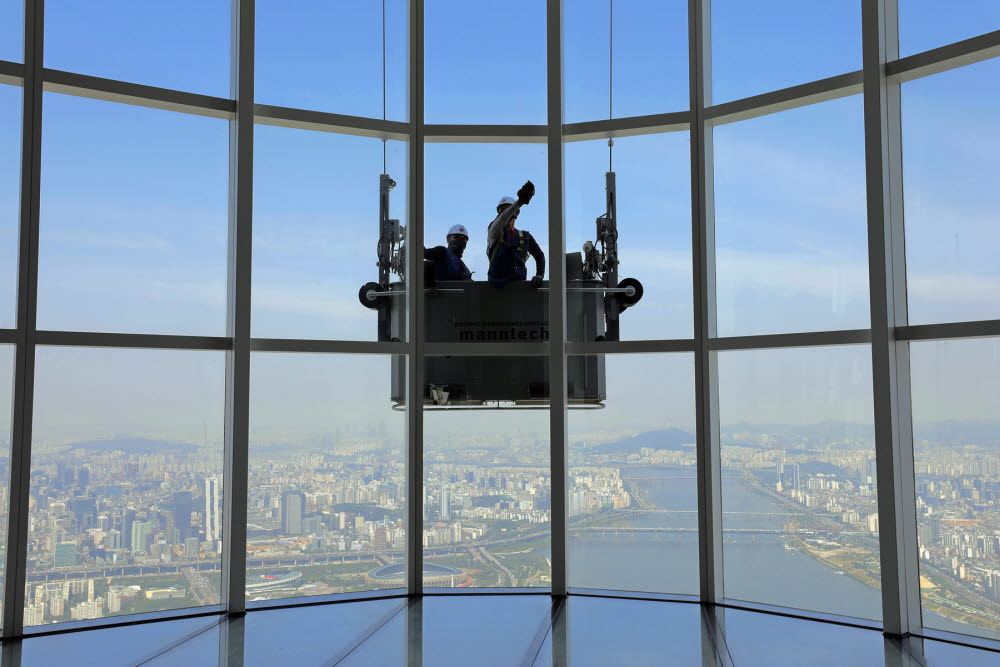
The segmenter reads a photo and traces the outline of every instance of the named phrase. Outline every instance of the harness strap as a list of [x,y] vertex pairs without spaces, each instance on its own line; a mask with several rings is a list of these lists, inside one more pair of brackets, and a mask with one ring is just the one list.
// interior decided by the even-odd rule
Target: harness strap
[[516,245],[511,244],[507,239],[507,234],[505,231],[498,240],[492,247],[489,252],[489,258],[492,263],[499,249],[500,245],[505,245],[513,250],[524,260],[527,254],[526,249],[526,244],[523,230],[517,230],[518,234],[518,241]]

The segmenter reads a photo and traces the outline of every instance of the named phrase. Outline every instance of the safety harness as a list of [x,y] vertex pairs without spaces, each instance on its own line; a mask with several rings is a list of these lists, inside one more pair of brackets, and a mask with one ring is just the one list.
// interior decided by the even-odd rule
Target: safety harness
[[517,243],[513,243],[508,239],[509,235],[506,229],[502,232],[499,239],[493,244],[488,253],[490,262],[493,262],[499,250],[501,245],[508,247],[511,250],[524,262],[529,255],[524,230],[517,229]]

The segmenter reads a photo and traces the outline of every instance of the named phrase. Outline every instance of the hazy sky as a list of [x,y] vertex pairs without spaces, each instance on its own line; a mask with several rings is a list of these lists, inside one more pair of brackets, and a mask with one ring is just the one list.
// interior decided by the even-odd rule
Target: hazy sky
[[[220,335],[224,334],[227,210],[228,124],[218,120],[45,93],[38,326],[56,329]],[[869,318],[861,96],[856,96],[717,128],[715,137],[719,328],[722,335],[867,327]],[[357,305],[357,287],[376,278],[377,190],[384,149],[380,140],[260,126],[256,131],[253,335],[374,340],[375,316]],[[903,84],[903,132],[911,322],[1000,318],[1000,280],[997,183],[1000,104],[1000,59]],[[217,353],[49,350],[39,352],[36,421],[39,438],[104,437],[124,433],[221,442],[223,356]],[[48,0],[45,66],[220,96],[229,95],[229,2],[125,3]],[[543,123],[545,119],[544,1],[516,0],[499,11],[485,4],[428,0],[426,11],[426,121],[433,123]],[[647,288],[643,303],[623,316],[625,339],[690,337],[692,330],[689,134],[679,132],[617,140],[614,151],[623,275],[638,277]],[[257,0],[256,102],[378,117],[383,115],[381,3]],[[860,68],[860,3],[713,0],[713,96],[717,103]],[[722,420],[806,423],[830,419],[871,420],[868,347],[727,354],[721,364]],[[385,358],[255,356],[252,428],[260,438],[361,430],[388,418],[388,362]],[[547,247],[546,145],[430,144],[426,147],[426,245],[441,243],[449,226],[460,221],[473,232],[465,260],[481,279],[486,276],[485,231],[498,199],[531,178],[539,192],[517,221]],[[613,115],[624,116],[683,110],[688,106],[686,1],[615,1]],[[573,429],[694,424],[691,355],[609,359],[609,408],[571,418]],[[997,395],[962,382],[997,365],[994,341],[914,346],[914,412],[929,419],[991,417]],[[566,2],[566,118],[570,122],[608,117],[608,3]],[[16,268],[20,88],[0,84],[0,328],[13,326]],[[929,0],[900,0],[902,52],[911,53],[1000,27],[1000,5],[990,0],[945,5]],[[566,145],[567,249],[577,251],[603,210],[608,150],[604,140]],[[404,0],[386,2],[386,116],[404,120],[406,109],[406,21]],[[0,2],[0,58],[20,61],[19,2]],[[389,142],[386,168],[397,181],[391,213],[406,222],[406,144]],[[505,418],[434,415],[434,428],[501,433]],[[0,355],[0,377],[12,376],[7,353]],[[516,422],[545,425],[543,412]]]

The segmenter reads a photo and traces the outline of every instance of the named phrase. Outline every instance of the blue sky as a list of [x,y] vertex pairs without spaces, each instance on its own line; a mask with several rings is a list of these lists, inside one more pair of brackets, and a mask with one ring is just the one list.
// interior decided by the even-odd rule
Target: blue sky
[[[224,121],[45,93],[38,326],[56,329],[220,335],[224,333],[227,211],[228,127]],[[868,323],[862,101],[856,96],[715,129],[715,172],[720,335],[867,327]],[[376,139],[259,126],[256,132],[253,332],[254,336],[374,340],[376,318],[356,305],[357,286],[373,278],[383,143]],[[1000,171],[997,80],[998,59],[903,85],[904,158],[911,322],[1000,318],[996,177]],[[229,2],[130,3],[47,0],[46,66],[224,97],[229,95]],[[452,0],[429,0],[426,9],[426,121],[432,123],[543,123],[545,119],[544,1],[516,0],[502,9]],[[85,350],[39,355],[39,437],[94,437],[128,431],[163,435],[141,391],[154,390],[179,437],[219,432],[199,407],[165,399],[180,393],[203,398],[221,420],[221,400],[200,392],[221,386],[222,369],[212,353],[108,353]],[[382,117],[382,3],[258,0],[256,94],[258,103]],[[682,338],[692,336],[689,134],[677,133],[618,139],[613,153],[618,182],[623,275],[636,276],[646,285],[646,299],[623,319],[623,338]],[[713,1],[713,98],[717,103],[860,68],[860,2]],[[531,178],[539,191],[517,222],[536,236],[548,255],[546,145],[428,144],[425,151],[426,245],[440,244],[448,227],[459,221],[473,230],[466,261],[481,279],[486,273],[485,230],[498,199]],[[728,355],[723,367],[723,421],[870,419],[871,399],[857,368],[868,352],[864,348]],[[348,358],[307,363],[276,355],[255,365],[255,424],[260,434],[301,433],[304,438],[329,428],[362,429],[389,408],[363,408],[388,392],[383,360]],[[613,116],[685,110],[688,103],[686,1],[615,1]],[[608,117],[608,2],[566,2],[565,109],[568,122]],[[13,326],[19,157],[20,89],[0,84],[0,327]],[[945,11],[938,2],[899,0],[904,55],[1000,27],[1000,5],[989,0],[964,2]],[[621,425],[692,425],[689,357],[678,354],[661,372],[618,384],[611,401],[640,406],[651,395],[663,407],[652,418],[640,409],[605,414]],[[567,248],[593,237],[594,218],[603,211],[607,147],[604,140],[566,144]],[[386,117],[406,119],[406,21],[404,0],[386,1]],[[992,402],[965,392],[940,394],[919,411],[928,418],[990,416]],[[943,357],[956,369],[975,367],[981,352],[956,344],[914,357],[914,378],[940,375]],[[0,58],[20,61],[20,3],[0,2]],[[397,181],[392,214],[406,222],[406,145],[387,143],[387,168]],[[637,358],[615,362],[618,369],[644,363]],[[485,419],[484,434],[500,427]]]

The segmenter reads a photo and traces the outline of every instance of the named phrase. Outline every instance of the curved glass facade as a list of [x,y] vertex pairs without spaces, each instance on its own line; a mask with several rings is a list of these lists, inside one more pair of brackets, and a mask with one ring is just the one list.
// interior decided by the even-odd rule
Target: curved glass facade
[[938,629],[1000,640],[1000,422],[996,422],[997,309],[996,91],[1000,19],[991,4],[883,0],[859,5],[691,0],[650,4],[522,0],[498,9],[450,0],[392,0],[355,7],[253,0],[128,7],[30,0],[0,6],[0,162],[0,381],[0,459],[4,637],[22,636],[26,628],[126,616],[273,606],[288,598],[337,599],[483,588],[660,596],[851,617],[900,636]]

